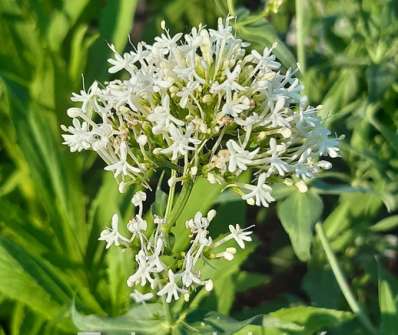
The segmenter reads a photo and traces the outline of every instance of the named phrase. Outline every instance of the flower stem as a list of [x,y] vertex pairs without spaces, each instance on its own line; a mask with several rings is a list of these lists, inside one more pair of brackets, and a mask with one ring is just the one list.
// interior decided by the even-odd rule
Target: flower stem
[[305,49],[304,44],[305,40],[304,27],[304,1],[306,0],[297,0],[295,1],[296,13],[296,30],[297,52],[297,57],[301,72],[304,73],[306,64],[305,63]]
[[162,302],[165,315],[166,320],[168,325],[168,328],[171,329],[172,327],[173,320],[172,317],[169,304],[166,301],[166,300],[165,296],[162,296]]
[[321,243],[323,249],[334,274],[337,282],[348,304],[353,312],[359,319],[363,326],[368,330],[370,334],[377,334],[376,330],[363,310],[355,298],[351,289],[348,284],[343,272],[342,271],[333,252],[327,239],[321,224],[317,223],[315,227],[316,232]]
[[171,212],[174,200],[175,188],[176,183],[175,183],[174,179],[176,178],[176,171],[174,170],[172,170],[171,174],[171,178],[173,181],[172,185],[170,188],[168,196],[165,214],[165,219],[167,220]]
[[233,0],[227,0],[228,9],[229,13],[227,14],[234,16],[235,16],[235,12],[234,7]]

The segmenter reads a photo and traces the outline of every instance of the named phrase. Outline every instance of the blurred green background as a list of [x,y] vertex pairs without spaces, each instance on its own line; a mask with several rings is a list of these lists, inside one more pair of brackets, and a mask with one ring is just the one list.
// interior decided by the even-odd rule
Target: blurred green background
[[[130,300],[125,281],[130,271],[128,256],[117,251],[104,252],[104,245],[97,241],[99,233],[109,222],[114,211],[128,217],[129,195],[121,196],[111,175],[103,172],[103,163],[90,154],[72,154],[61,144],[60,125],[67,122],[65,112],[71,105],[70,95],[97,80],[107,80],[108,43],[113,43],[120,52],[133,48],[128,42],[151,41],[160,31],[160,23],[164,18],[172,33],[186,31],[200,23],[214,27],[217,17],[228,14],[227,4],[221,0],[97,0],[0,0],[0,334],[71,334],[75,331],[69,313],[73,300],[86,313],[115,316],[123,313],[129,308]],[[325,123],[336,133],[346,135],[342,145],[343,157],[335,162],[333,170],[312,182],[310,193],[317,198],[305,197],[296,205],[289,196],[269,210],[252,208],[228,198],[209,199],[209,206],[214,201],[221,214],[214,229],[222,231],[230,222],[245,225],[256,223],[257,247],[234,275],[220,283],[213,296],[203,302],[203,307],[239,318],[260,314],[296,303],[345,310],[349,308],[337,285],[317,237],[313,238],[311,256],[295,239],[298,233],[312,237],[313,212],[321,213],[327,238],[361,305],[383,335],[397,335],[398,263],[398,213],[398,37],[398,1],[378,0],[328,1],[314,0],[280,1],[236,0],[237,34],[250,41],[253,47],[263,48],[278,40],[277,55],[286,67],[300,61],[305,89],[311,104],[322,104]],[[354,322],[329,334],[364,334],[364,329]],[[287,217],[282,214],[285,206],[298,215]]]

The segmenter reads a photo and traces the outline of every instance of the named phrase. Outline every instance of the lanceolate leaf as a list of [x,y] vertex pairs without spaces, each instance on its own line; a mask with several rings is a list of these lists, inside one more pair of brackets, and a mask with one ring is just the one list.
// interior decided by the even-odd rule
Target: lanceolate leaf
[[311,191],[303,193],[296,191],[288,196],[286,199],[278,203],[278,215],[284,228],[289,236],[294,250],[299,259],[306,262],[310,257],[310,250],[313,232],[312,229],[314,225],[321,215],[323,207],[322,199],[316,194]]
[[293,332],[293,334],[302,335],[311,335],[317,332],[330,329],[331,328],[336,327],[352,319],[352,315],[350,312],[346,312],[330,309],[319,308],[307,306],[299,306],[297,307],[285,308],[269,314],[269,316],[285,322],[290,322],[300,326],[303,328],[301,331]]
[[[189,230],[185,227],[185,223],[188,219],[193,218],[197,211],[201,211],[205,215],[210,208],[213,203],[217,198],[221,191],[221,186],[211,184],[203,178],[199,178],[195,183],[184,208],[182,212],[177,219],[176,225],[172,231],[176,237],[176,241],[174,247],[174,251],[182,251],[189,243]],[[176,207],[179,206],[177,202]]]
[[88,65],[88,80],[90,85],[94,78],[98,80],[104,78],[106,74],[104,65],[111,52],[106,43],[112,43],[119,52],[122,52],[128,40],[128,37],[132,27],[135,11],[138,0],[120,0],[118,1],[108,1],[105,7],[101,10],[99,31],[100,29],[101,37],[96,42],[89,53],[89,57],[90,61]]
[[378,285],[379,291],[379,304],[381,316],[380,334],[387,335],[394,335],[397,333],[398,317],[398,283],[393,284],[394,278],[387,273],[379,263],[379,281]]
[[260,16],[247,16],[237,20],[235,27],[238,35],[251,43],[254,48],[264,49],[264,47],[270,47],[276,42],[274,52],[277,57],[286,68],[291,67],[296,67],[296,61],[294,56],[284,43],[279,38],[272,25],[264,18]]
[[74,323],[79,330],[86,331],[92,331],[105,332],[109,335],[122,335],[136,332],[139,334],[155,334],[160,335],[169,333],[167,324],[164,318],[163,310],[161,304],[142,304],[131,309],[126,315],[118,317],[112,318],[98,317],[94,315],[86,315],[79,313],[74,305],[72,307],[72,318]]
[[61,327],[67,329],[71,329],[71,325],[65,320],[67,313],[65,306],[69,305],[72,294],[70,290],[55,274],[52,270],[40,260],[32,256],[11,241],[1,238],[0,241],[0,292],[9,298],[22,302],[38,313],[44,318],[50,320],[57,320],[57,324]]

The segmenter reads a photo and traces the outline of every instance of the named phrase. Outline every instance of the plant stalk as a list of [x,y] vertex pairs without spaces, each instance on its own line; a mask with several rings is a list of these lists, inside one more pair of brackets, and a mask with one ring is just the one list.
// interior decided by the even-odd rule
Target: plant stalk
[[229,13],[227,14],[234,16],[235,16],[235,11],[234,7],[233,0],[227,0],[228,9]]
[[[170,188],[168,196],[166,208],[165,215],[165,219],[167,220],[171,212],[174,200],[175,188],[176,183],[174,181],[172,185]],[[171,174],[171,178],[174,179],[175,179],[176,175],[176,171],[174,170],[172,170]]]
[[304,21],[304,14],[305,0],[295,0],[296,16],[296,33],[297,53],[297,57],[300,68],[301,73],[304,73],[305,71],[306,64],[305,59],[305,44]]
[[359,319],[363,326],[368,330],[370,334],[377,335],[377,331],[376,330],[363,310],[355,298],[353,292],[348,284],[344,274],[341,269],[335,256],[326,237],[321,223],[317,223],[315,227],[316,232],[326,256],[329,263],[331,267],[337,282],[348,304],[353,312]]

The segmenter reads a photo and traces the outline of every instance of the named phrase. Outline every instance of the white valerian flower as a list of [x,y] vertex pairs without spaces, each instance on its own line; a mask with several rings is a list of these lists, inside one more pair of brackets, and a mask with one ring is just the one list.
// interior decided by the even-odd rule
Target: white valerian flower
[[182,292],[183,290],[179,288],[175,281],[175,275],[171,269],[169,269],[168,274],[168,283],[157,293],[160,297],[166,295],[166,302],[169,303],[174,299],[174,300],[178,300],[179,298],[179,292]]
[[230,238],[234,239],[239,246],[240,248],[244,249],[245,247],[245,241],[248,242],[252,241],[252,238],[249,236],[253,233],[252,232],[247,230],[253,227],[253,226],[248,227],[242,230],[238,224],[236,224],[235,227],[233,225],[229,225],[230,234]]
[[[125,77],[100,84],[95,81],[88,90],[72,94],[72,100],[77,105],[68,109],[67,113],[72,119],[72,127],[62,126],[64,142],[72,151],[93,150],[107,163],[106,170],[113,172],[123,191],[130,185],[138,184],[150,189],[149,181],[152,175],[167,167],[177,172],[172,181],[178,183],[203,176],[213,183],[229,186],[237,184],[237,178],[246,170],[251,169],[254,176],[266,172],[270,176],[268,187],[287,178],[312,178],[328,165],[318,163],[322,156],[336,157],[339,153],[338,141],[322,123],[318,115],[319,107],[309,106],[295,68],[284,69],[273,52],[277,44],[263,50],[250,50],[247,43],[237,37],[231,24],[232,17],[219,20],[216,29],[208,29],[201,25],[192,29],[188,34],[171,35],[165,26],[161,35],[155,38],[154,44],[138,43],[132,52],[120,53],[111,45],[113,55],[109,60],[111,73],[123,71]],[[244,187],[239,191],[246,192],[248,188]]]
[[269,153],[271,154],[271,158],[269,160],[270,166],[277,171],[280,176],[284,176],[289,170],[289,164],[284,161],[279,156],[285,152],[285,146],[283,145],[277,145],[275,138],[271,138],[269,143],[270,147]]
[[154,278],[151,277],[152,272],[153,274],[152,268],[153,264],[150,261],[150,260],[143,250],[140,250],[136,256],[136,261],[138,265],[138,268],[135,273],[128,278],[127,283],[128,286],[131,287],[138,283],[142,286],[144,286],[148,281],[153,287],[154,283]]
[[93,135],[90,130],[87,122],[80,122],[78,118],[74,118],[72,122],[73,126],[67,127],[63,125],[61,127],[63,131],[70,133],[71,134],[66,134],[62,135],[64,140],[63,144],[69,145],[71,152],[79,151],[90,149],[93,141]]
[[128,175],[129,173],[133,173],[137,174],[142,170],[138,169],[140,168],[134,167],[127,162],[128,148],[128,146],[126,142],[122,142],[120,145],[120,156],[118,161],[105,167],[105,170],[114,172],[114,175],[117,176],[121,175],[124,176]]
[[[274,53],[275,46],[261,50],[251,50],[248,43],[238,38],[231,24],[232,17],[218,20],[216,29],[209,29],[202,25],[191,29],[190,33],[171,35],[162,22],[162,34],[151,44],[140,42],[128,52],[120,53],[111,45],[113,56],[108,59],[110,73],[124,72],[120,78],[102,83],[94,82],[88,89],[72,94],[71,100],[75,104],[66,111],[73,125],[62,127],[64,144],[68,145],[71,151],[93,150],[106,164],[105,170],[112,172],[122,193],[130,188],[151,189],[153,177],[165,173],[170,194],[165,210],[156,206],[146,206],[158,214],[144,212],[144,203],[148,196],[142,191],[135,193],[131,200],[136,214],[127,222],[126,237],[119,233],[117,215],[113,218],[111,227],[104,230],[99,238],[105,241],[107,249],[112,245],[131,247],[135,269],[127,281],[130,287],[145,286],[144,293],[139,289],[132,293],[132,298],[140,302],[162,295],[168,303],[182,297],[189,300],[190,293],[200,286],[209,292],[213,287],[213,280],[200,271],[204,263],[214,258],[233,259],[238,251],[233,247],[222,248],[223,243],[235,241],[242,249],[251,239],[251,232],[236,225],[230,225],[230,233],[213,242],[210,226],[215,214],[214,209],[205,214],[199,212],[185,222],[190,240],[185,249],[178,254],[174,252],[174,238],[170,238],[180,200],[174,201],[174,194],[203,176],[210,182],[235,191],[249,204],[267,207],[273,200],[272,187],[279,182],[295,185],[302,191],[307,191],[307,181],[332,166],[323,156],[335,157],[339,154],[338,141],[324,125],[318,115],[319,107],[310,106],[295,68],[284,69]],[[242,183],[242,174],[249,170],[250,181]],[[164,210],[164,217],[158,216]]]
[[137,290],[134,290],[134,292],[130,294],[131,298],[133,298],[136,303],[142,303],[148,301],[152,299],[154,295],[150,292],[146,293],[142,293]]
[[184,121],[180,120],[173,116],[170,112],[170,99],[169,95],[164,95],[162,98],[162,105],[155,108],[152,112],[148,114],[147,119],[152,122],[154,126],[153,125],[152,131],[154,134],[158,134],[163,133],[168,131],[169,126],[174,124],[178,126],[184,126]]
[[252,161],[256,155],[259,150],[259,148],[251,152],[243,148],[237,143],[233,140],[229,140],[226,144],[229,152],[229,162],[228,169],[230,172],[234,172],[238,170],[238,169],[243,171],[247,170],[248,166],[251,165]]
[[180,131],[182,130],[173,125],[169,125],[169,131],[171,138],[172,144],[167,148],[160,150],[160,152],[167,155],[171,153],[171,160],[175,160],[181,156],[183,156],[189,152],[187,151],[192,151],[196,149],[195,145],[199,144],[200,140],[191,137],[193,132],[193,127],[187,127],[185,134]]
[[197,212],[194,217],[186,222],[186,227],[190,229],[192,233],[197,233],[208,228],[209,224],[216,214],[216,211],[213,209],[208,212],[207,217],[204,217],[202,213],[201,212]]
[[100,240],[106,241],[106,249],[110,248],[114,243],[117,247],[118,246],[122,243],[128,243],[129,241],[128,239],[120,234],[118,230],[118,218],[117,214],[114,214],[112,218],[112,223],[111,228],[106,228],[105,230],[101,232],[99,239]]
[[128,230],[132,233],[133,233],[133,236],[140,234],[141,231],[146,231],[147,227],[147,222],[141,216],[137,215],[131,220],[129,222],[127,226]]
[[268,207],[270,202],[272,202],[275,200],[271,194],[272,188],[265,183],[267,176],[265,173],[261,173],[258,179],[257,185],[252,185],[246,184],[242,187],[250,192],[243,194],[242,199],[247,201],[248,204],[252,205],[256,204],[258,206]]
[[142,203],[146,201],[147,197],[145,192],[140,191],[136,193],[135,193],[133,197],[132,198],[131,202],[132,202],[134,206],[139,207],[137,206],[142,206]]

